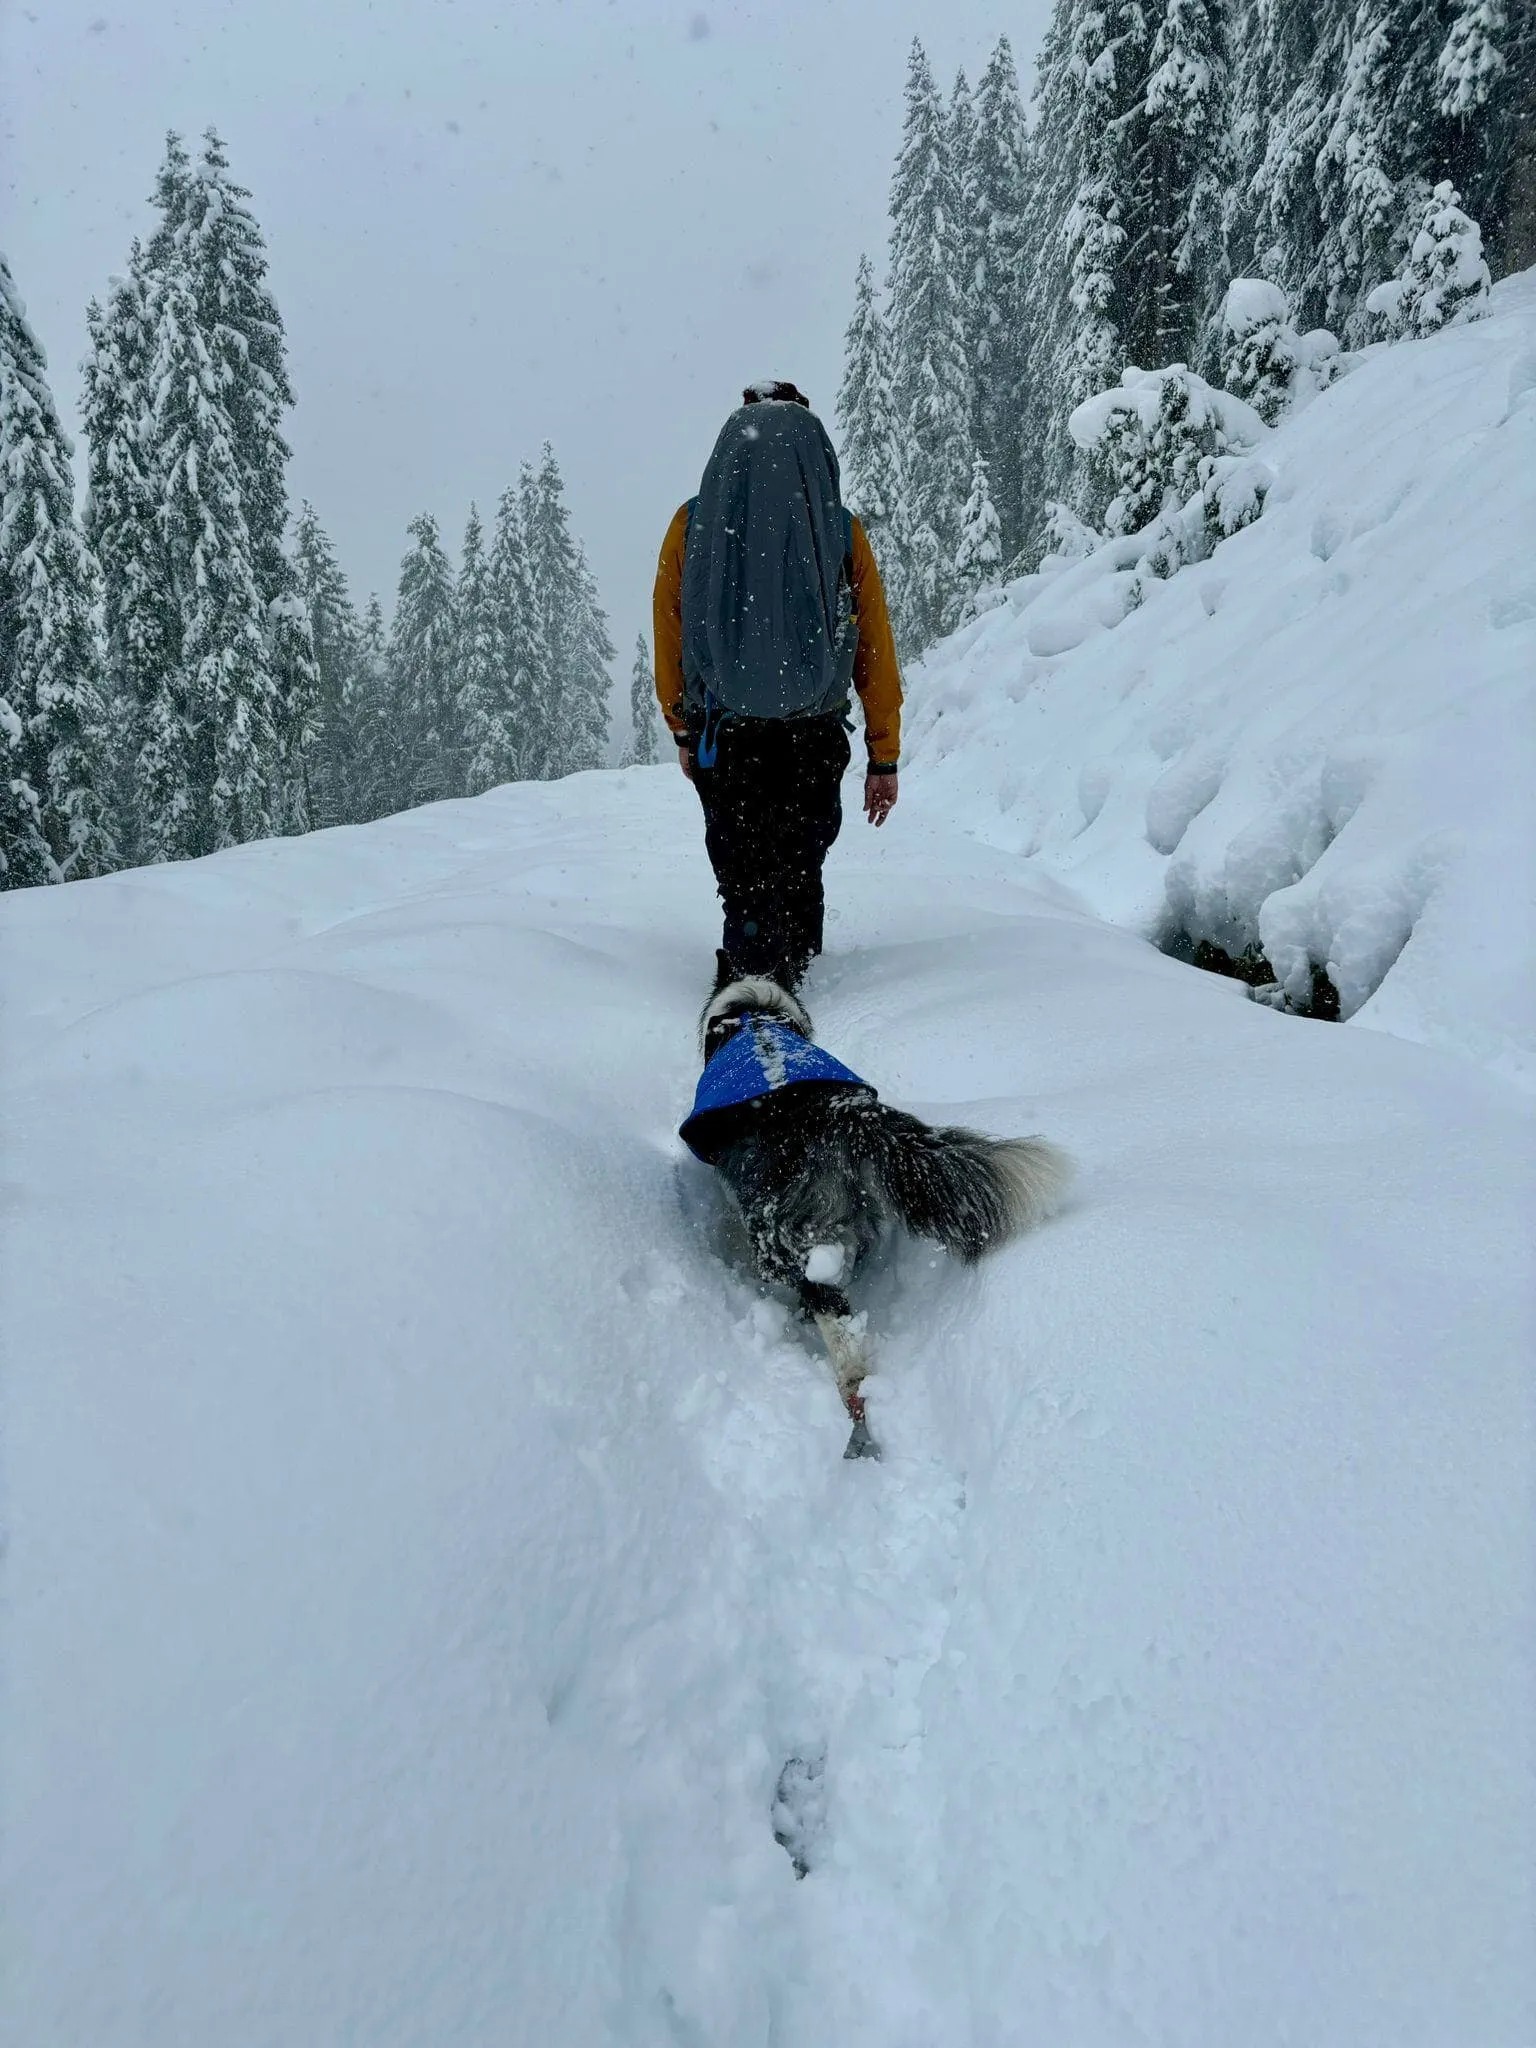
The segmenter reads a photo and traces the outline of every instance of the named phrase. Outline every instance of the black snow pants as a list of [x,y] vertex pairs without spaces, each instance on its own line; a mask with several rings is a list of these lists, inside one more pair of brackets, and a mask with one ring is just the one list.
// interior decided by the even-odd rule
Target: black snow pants
[[824,902],[821,868],[841,826],[841,781],[850,759],[850,742],[840,714],[792,720],[730,719],[717,728],[715,765],[702,767],[694,744],[694,780],[706,818],[706,844],[724,911],[723,948],[737,974],[768,974],[792,986],[822,947]]

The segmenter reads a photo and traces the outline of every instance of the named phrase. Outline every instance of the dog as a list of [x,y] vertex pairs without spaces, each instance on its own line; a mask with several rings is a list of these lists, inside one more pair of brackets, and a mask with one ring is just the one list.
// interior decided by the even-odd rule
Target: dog
[[706,1005],[699,1023],[704,1067],[693,1112],[680,1131],[691,1150],[721,1174],[741,1214],[756,1269],[763,1281],[790,1289],[802,1314],[820,1329],[855,1427],[848,1456],[871,1454],[858,1388],[869,1364],[847,1289],[865,1260],[897,1228],[938,1243],[963,1263],[971,1264],[1052,1213],[1071,1179],[1071,1163],[1061,1150],[1039,1137],[995,1139],[962,1127],[936,1127],[880,1101],[874,1088],[815,1045],[811,1017],[795,995],[765,977],[727,983]]

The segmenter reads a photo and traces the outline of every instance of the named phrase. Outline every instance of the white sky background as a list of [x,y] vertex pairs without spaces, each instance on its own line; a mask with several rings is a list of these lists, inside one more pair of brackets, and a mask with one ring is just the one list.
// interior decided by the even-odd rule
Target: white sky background
[[360,606],[374,588],[390,607],[409,518],[435,512],[455,560],[471,497],[489,520],[499,491],[546,437],[553,442],[619,647],[618,678],[626,678],[666,519],[696,483],[719,423],[754,376],[795,378],[830,424],[860,249],[884,267],[886,207],[909,43],[919,33],[946,91],[960,63],[974,82],[999,34],[1010,35],[1027,97],[1048,0],[738,0],[714,6],[647,0],[119,0],[0,0],[0,233],[68,420],[76,421],[86,305],[153,221],[148,196],[168,129],[219,128],[266,235],[298,401],[288,423],[293,501],[309,496],[335,542]]

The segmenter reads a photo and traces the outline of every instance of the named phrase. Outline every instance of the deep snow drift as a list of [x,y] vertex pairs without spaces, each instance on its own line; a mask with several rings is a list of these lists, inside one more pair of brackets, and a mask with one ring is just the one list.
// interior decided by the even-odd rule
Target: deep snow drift
[[[1458,485],[1448,441],[1482,467],[1465,514],[1494,523],[1502,433],[1529,436],[1533,381],[1493,420],[1523,342],[1493,322],[1369,361],[1275,440],[1283,492],[1260,524],[1065,656],[1029,654],[1032,627],[1108,584],[1091,563],[927,665],[913,775],[883,834],[851,820],[830,864],[831,941],[806,990],[825,1044],[906,1108],[1063,1142],[1082,1174],[1062,1216],[970,1274],[912,1246],[869,1282],[880,1374],[866,1388],[885,1462],[851,1466],[831,1375],[784,1310],[733,1269],[716,1186],[674,1138],[696,1077],[691,1035],[716,929],[695,801],[673,766],[509,790],[395,820],[0,902],[5,964],[5,1619],[0,2035],[31,2048],[539,2043],[568,2048],[1510,2047],[1536,2038],[1532,1312],[1528,1234],[1536,1153],[1503,923],[1519,893],[1481,666],[1463,720],[1425,677],[1434,510]],[[1441,849],[1410,939],[1355,1017],[1375,1032],[1279,1015],[1092,914],[1155,925],[1170,890],[1256,917],[1278,964],[1286,933],[1324,934],[1341,990],[1403,901],[1421,823]],[[1426,476],[1383,527],[1319,480],[1383,380],[1416,386]],[[1270,887],[1293,811],[1365,757],[1357,804],[1303,880]],[[1444,630],[1472,663],[1530,639],[1505,557]],[[1335,694],[1318,668],[1342,617],[1380,628]],[[1325,500],[1341,524],[1327,565],[1311,546]]]
[[1342,1016],[1429,1043],[1452,1045],[1536,1088],[1536,272],[1497,287],[1491,317],[1419,342],[1362,351],[1343,380],[1266,436],[1255,453],[1276,475],[1261,520],[1167,582],[1126,566],[1145,542],[1119,540],[1060,572],[1011,585],[1008,604],[943,644],[915,680],[908,755],[923,784],[998,845],[1033,855],[1103,914],[1151,935],[1178,931],[1235,955],[1259,945],[1294,1000],[1307,1002],[1314,965],[1331,977]]
[[[1274,1014],[1082,913],[1010,857],[945,832],[914,800],[879,837],[851,823],[832,864],[833,946],[808,990],[826,1040],[902,1105],[1061,1139],[1084,1168],[1068,1213],[971,1275],[915,1249],[874,1282],[882,1466],[843,1464],[846,1424],[826,1371],[781,1310],[720,1262],[714,1185],[671,1136],[693,1085],[690,1027],[713,932],[693,799],[673,768],[510,790],[391,822],[7,901],[7,1340],[6,2038],[33,2044],[295,2043],[842,2044],[1517,2042],[1533,2019],[1529,1323],[1523,1279],[1531,1131],[1524,1097],[1451,1054]],[[806,1760],[789,1817],[811,1874],[800,1884],[774,1834],[775,1785],[789,1757]]]

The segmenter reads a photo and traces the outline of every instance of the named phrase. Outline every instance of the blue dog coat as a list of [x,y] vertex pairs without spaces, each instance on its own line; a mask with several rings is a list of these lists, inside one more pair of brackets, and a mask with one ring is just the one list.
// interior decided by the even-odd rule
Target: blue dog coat
[[774,1017],[756,1015],[748,1017],[707,1063],[698,1082],[692,1113],[680,1128],[680,1136],[696,1156],[711,1164],[711,1126],[722,1113],[795,1085],[832,1083],[857,1089],[873,1097],[876,1091],[844,1065]]

